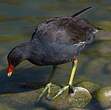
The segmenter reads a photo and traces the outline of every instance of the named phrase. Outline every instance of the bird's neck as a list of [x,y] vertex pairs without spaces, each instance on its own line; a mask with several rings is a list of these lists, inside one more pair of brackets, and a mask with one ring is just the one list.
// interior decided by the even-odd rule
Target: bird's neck
[[18,53],[15,54],[18,54],[21,58],[22,56],[22,60],[28,59],[30,55],[30,52],[32,47],[30,42],[26,42],[22,43],[16,47],[20,48],[18,49]]

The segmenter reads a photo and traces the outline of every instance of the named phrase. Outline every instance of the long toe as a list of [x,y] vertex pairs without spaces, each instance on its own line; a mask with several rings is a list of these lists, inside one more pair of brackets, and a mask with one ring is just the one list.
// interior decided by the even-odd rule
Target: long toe
[[47,96],[51,95],[50,94],[50,88],[52,83],[48,83],[43,90],[38,99],[39,102],[42,98],[43,98],[46,93],[47,93]]
[[59,89],[59,93],[58,91],[57,94],[52,98],[55,99],[61,95],[64,91],[68,90],[69,86],[69,85],[65,86],[63,88]]

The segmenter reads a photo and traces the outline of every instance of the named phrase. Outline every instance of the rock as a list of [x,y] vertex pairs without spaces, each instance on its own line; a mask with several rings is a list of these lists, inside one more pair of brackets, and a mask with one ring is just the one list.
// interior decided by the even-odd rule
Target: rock
[[[50,101],[47,100],[47,98],[43,98],[43,102],[44,101],[54,107],[54,108],[59,109],[59,110],[69,108],[67,109],[71,108],[70,109],[78,108],[82,108],[84,107],[91,101],[92,97],[88,90],[82,87],[74,87],[73,89],[74,91],[75,92],[69,95],[68,92],[68,90],[64,91],[61,95],[54,100]],[[60,88],[59,86],[53,85],[52,84],[51,92],[50,96],[52,97],[57,93]]]
[[83,81],[79,83],[76,85],[87,89],[91,94],[95,94],[95,92],[99,89],[99,85],[89,81]]
[[97,93],[97,99],[100,104],[103,108],[111,108],[111,86],[107,87],[105,87],[100,89]]
[[72,107],[83,108],[84,107],[91,101],[92,97],[88,90],[82,87],[74,87],[74,95],[73,93],[70,97],[69,95],[68,102]]
[[[47,110],[45,109],[52,110],[62,110],[66,109],[71,110],[77,110],[77,109],[74,108],[78,108],[78,110],[82,110],[83,110],[82,108],[86,106],[90,101],[92,97],[91,96],[89,92],[85,88],[79,87],[74,87],[74,89],[73,87],[74,91],[75,92],[70,95],[68,94],[68,90],[67,90],[60,95],[60,97],[59,97],[54,100],[48,100],[44,95],[44,98],[38,103],[37,104],[37,100],[40,94],[43,90],[45,88],[41,88],[36,90],[23,91],[25,92],[22,91],[17,93],[13,93],[1,94],[0,97],[0,106],[1,110],[4,109],[8,110],[7,109],[11,110],[15,109],[13,110],[20,108],[18,109],[25,110],[40,110],[38,109],[43,110]],[[53,96],[58,92],[61,87],[53,84],[51,88],[51,92],[50,96],[52,97]]]
[[0,104],[0,110],[16,110],[14,109],[10,107],[10,108],[5,104]]
[[85,108],[86,109],[80,108],[70,108],[67,110],[89,110]]
[[46,110],[46,109],[42,107],[39,107],[34,109],[32,110]]

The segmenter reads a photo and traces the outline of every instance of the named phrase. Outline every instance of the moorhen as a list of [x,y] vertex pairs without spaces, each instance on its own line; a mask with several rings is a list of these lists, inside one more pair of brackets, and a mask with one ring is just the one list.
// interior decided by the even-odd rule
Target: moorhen
[[53,65],[53,71],[48,80],[48,84],[46,85],[44,90],[42,94],[40,95],[39,99],[39,101],[46,91],[48,91],[48,96],[50,93],[51,81],[50,81],[53,75],[55,69],[57,65],[69,62],[72,62],[73,66],[72,69],[71,74],[68,85],[59,90],[59,92],[52,98],[54,99],[60,95],[64,91],[68,89],[70,90],[68,91],[72,91],[72,86],[73,80],[77,66],[78,61],[77,58],[77,57],[82,50],[89,44],[93,42],[95,35],[95,34],[98,30],[97,28],[84,19],[79,17],[80,14],[91,8],[92,7],[88,7],[84,9],[83,9],[71,16],[61,17],[56,17],[49,19],[38,25],[33,34],[31,40],[30,40],[26,42],[22,43],[11,50],[7,57],[8,61],[8,65],[7,72],[9,77],[11,76],[13,72],[15,67],[21,62],[25,60],[27,60],[33,64],[42,66],[47,65]]

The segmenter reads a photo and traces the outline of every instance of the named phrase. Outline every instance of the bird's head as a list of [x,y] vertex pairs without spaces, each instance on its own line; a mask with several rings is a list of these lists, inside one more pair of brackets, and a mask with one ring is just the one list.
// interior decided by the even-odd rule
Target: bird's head
[[8,62],[7,75],[10,77],[11,76],[13,72],[15,67],[22,61],[23,55],[22,51],[20,51],[19,47],[15,47],[17,48],[12,49],[10,53],[8,54],[7,58]]
[[26,48],[26,45],[22,45],[18,46],[12,49],[8,55],[7,57],[8,65],[7,71],[7,75],[10,77],[14,71],[15,67],[23,61],[27,59],[28,55],[29,55],[28,48]]

